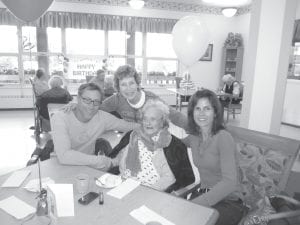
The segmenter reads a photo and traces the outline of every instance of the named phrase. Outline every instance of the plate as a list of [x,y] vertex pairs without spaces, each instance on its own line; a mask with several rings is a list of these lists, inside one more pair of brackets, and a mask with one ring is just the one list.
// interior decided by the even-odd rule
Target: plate
[[116,175],[110,174],[107,174],[109,173],[103,175],[97,180],[96,181],[96,185],[97,185],[104,188],[113,188],[121,184],[122,182],[122,181],[121,177]]

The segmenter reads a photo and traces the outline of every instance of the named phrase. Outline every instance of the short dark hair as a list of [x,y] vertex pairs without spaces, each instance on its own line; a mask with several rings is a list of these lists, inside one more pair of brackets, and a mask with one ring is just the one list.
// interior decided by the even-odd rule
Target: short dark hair
[[137,72],[135,68],[130,65],[126,64],[128,65],[125,65],[118,67],[114,74],[114,85],[117,91],[121,90],[120,89],[119,85],[120,81],[121,80],[126,77],[133,77],[138,85],[140,85],[141,81],[141,77]]
[[44,74],[45,76],[45,70],[41,68],[42,69],[38,69],[36,72],[36,76],[39,80]]
[[207,89],[203,89],[195,92],[191,97],[188,104],[188,124],[189,130],[192,134],[199,135],[201,132],[199,128],[194,119],[194,109],[197,104],[199,99],[203,98],[207,98],[214,110],[215,116],[213,121],[212,130],[213,131],[211,131],[213,135],[217,134],[219,130],[225,129],[223,119],[222,107],[220,102],[217,96],[213,91]]
[[104,96],[104,92],[103,89],[96,84],[94,83],[83,83],[85,84],[81,84],[78,89],[78,95],[80,98],[85,90],[89,90],[93,91],[94,90],[99,92],[101,97],[100,99],[102,103],[102,101]]

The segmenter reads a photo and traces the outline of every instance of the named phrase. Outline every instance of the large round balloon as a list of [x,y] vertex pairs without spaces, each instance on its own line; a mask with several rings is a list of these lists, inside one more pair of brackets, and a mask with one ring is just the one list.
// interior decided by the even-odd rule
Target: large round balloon
[[12,13],[14,15],[21,20],[27,22],[31,22],[36,20],[44,14],[51,5],[52,4],[54,0],[1,0],[4,4]]
[[208,45],[208,30],[206,26],[204,21],[202,20],[200,16],[186,16],[181,19],[177,22],[173,28],[172,32],[173,40],[173,47],[176,54],[180,62],[189,67],[198,61],[205,52]]

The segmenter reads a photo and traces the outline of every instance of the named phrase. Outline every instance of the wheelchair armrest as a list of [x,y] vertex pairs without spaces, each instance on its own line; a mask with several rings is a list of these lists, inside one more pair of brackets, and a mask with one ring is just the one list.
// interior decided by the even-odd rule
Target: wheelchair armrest
[[201,184],[202,183],[196,183],[198,184],[192,183],[194,184],[191,184],[187,186],[172,192],[173,193],[177,196],[182,198],[189,199],[189,197],[188,196],[196,190],[200,188]]

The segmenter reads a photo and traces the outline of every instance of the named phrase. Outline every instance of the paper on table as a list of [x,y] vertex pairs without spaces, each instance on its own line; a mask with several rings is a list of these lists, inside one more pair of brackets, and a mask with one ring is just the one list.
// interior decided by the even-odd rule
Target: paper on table
[[107,194],[117,198],[120,199],[121,199],[136,188],[140,185],[140,182],[129,178],[121,184],[108,192],[107,193]]
[[[34,180],[30,180],[23,188],[24,188],[29,191],[34,192],[39,192],[40,187],[39,186],[39,179],[32,179]],[[56,182],[49,177],[45,177],[47,178],[42,178],[42,188],[46,189],[48,185],[48,184],[52,184]]]
[[130,215],[143,224],[145,224],[151,221],[153,221],[161,223],[163,225],[176,225],[165,218],[153,211],[144,205],[130,212]]
[[2,187],[19,187],[30,173],[32,172],[28,170],[20,170],[12,173],[8,179],[2,184]]
[[58,217],[63,217],[74,216],[75,211],[74,210],[74,201],[73,188],[73,184],[49,184],[48,187],[48,193],[50,205],[53,214]]
[[0,201],[0,208],[2,209],[11,215],[18,219],[20,219],[24,218],[29,215],[35,212],[37,210],[30,205],[19,199],[14,196],[12,196]]

